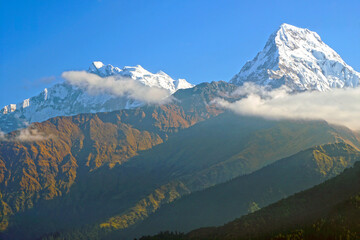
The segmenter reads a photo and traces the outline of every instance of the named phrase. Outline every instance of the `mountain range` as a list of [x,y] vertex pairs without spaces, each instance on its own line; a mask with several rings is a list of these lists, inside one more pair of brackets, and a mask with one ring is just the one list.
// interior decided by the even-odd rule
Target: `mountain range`
[[[253,229],[262,229],[262,209],[270,209],[282,199],[310,188],[317,184],[326,184],[339,174],[352,173],[358,166],[346,171],[359,159],[360,137],[358,132],[342,126],[333,125],[321,120],[279,120],[237,115],[213,103],[218,99],[234,102],[242,98],[237,92],[237,88],[248,81],[269,89],[286,87],[295,93],[305,91],[331,91],[335,88],[350,88],[357,87],[360,75],[343,61],[337,53],[324,43],[316,33],[289,25],[284,23],[269,39],[262,51],[228,82],[201,83],[195,86],[183,79],[175,80],[163,72],[153,74],[140,66],[119,68],[97,61],[92,63],[85,76],[95,76],[100,81],[112,78],[116,81],[127,79],[152,89],[162,89],[167,91],[168,100],[158,104],[148,104],[126,95],[121,97],[106,93],[93,95],[82,88],[67,81],[46,89],[41,93],[18,104],[5,106],[0,116],[0,238],[5,239],[131,239],[165,230],[188,232],[198,227],[219,226],[240,217],[235,223],[230,223],[222,228],[208,228],[197,230],[186,235],[164,234],[171,239],[176,236],[187,239],[208,238],[214,234],[222,238],[238,236],[237,227],[244,228],[249,224],[236,225],[240,221],[260,215],[260,223]],[[331,208],[343,201],[352,201],[352,194],[357,191],[354,186],[346,194],[329,202],[328,207],[310,221],[317,221]],[[274,228],[271,233],[288,234],[294,225],[284,225],[284,229]],[[277,211],[276,215],[284,224],[287,215]],[[254,234],[250,227],[243,234]],[[318,199],[314,199],[315,206],[319,206]],[[297,208],[289,203],[296,214]],[[337,185],[333,192],[340,192]]]
[[[359,239],[360,234],[359,211],[359,200],[360,187],[359,183],[360,173],[360,164],[357,159],[354,167],[347,169],[339,175],[331,179],[312,188],[300,192],[261,209],[254,209],[254,212],[219,227],[200,228],[187,234],[164,232],[152,237],[142,237],[141,240],[165,240],[176,239],[180,240],[193,239],[254,239],[258,240],[263,239],[326,239],[347,239],[354,240]],[[324,148],[332,148],[337,154],[337,147],[328,145]]]
[[125,236],[138,237],[144,235],[155,234],[161,231],[169,231],[188,232],[196,228],[221,225],[238,217],[258,210],[272,203],[294,194],[312,187],[339,174],[346,168],[353,165],[355,162],[360,160],[360,152],[351,146],[344,143],[338,143],[334,144],[329,144],[313,147],[302,151],[291,156],[277,161],[250,174],[241,176],[226,182],[189,195],[179,199],[165,206],[135,227],[119,236],[119,240]]
[[[359,149],[359,137],[348,129],[329,125],[325,122],[280,122],[251,118],[245,118],[232,114],[222,114],[183,130],[166,138],[154,138],[158,143],[140,137],[133,140],[132,135],[121,129],[126,122],[112,123],[112,119],[116,119],[123,114],[114,112],[110,114],[97,114],[84,118],[80,129],[63,124],[53,124],[60,120],[75,122],[80,121],[78,117],[50,120],[44,125],[43,131],[59,135],[63,141],[48,140],[29,144],[9,143],[0,148],[3,153],[5,148],[9,156],[14,156],[19,149],[23,149],[19,155],[29,157],[3,158],[3,171],[2,203],[13,213],[3,217],[5,232],[11,238],[33,239],[44,233],[61,231],[66,232],[76,232],[84,228],[86,238],[95,233],[106,239],[110,233],[124,230],[135,226],[169,203],[184,196],[229,180],[243,174],[248,174],[289,155],[310,147],[327,143],[346,142]],[[123,155],[121,148],[141,145],[145,151],[134,152],[134,156],[130,159]],[[329,177],[351,164],[353,160],[344,156],[337,159],[343,162],[329,172]],[[293,191],[326,180],[327,174],[323,177],[313,173],[314,179],[295,187]],[[151,131],[143,129],[142,134],[148,132],[150,136],[162,135],[156,128]],[[124,161],[109,168],[109,163],[117,160]],[[318,166],[311,164],[312,172],[317,172]],[[117,138],[114,134],[121,136],[119,143],[113,142]],[[265,203],[272,203],[271,198],[265,197]],[[66,157],[61,158],[56,155],[59,151]],[[279,193],[274,200],[287,194]],[[125,110],[133,118],[131,112],[136,110]],[[132,132],[136,131],[136,125],[132,125]],[[68,141],[71,146],[61,146]],[[44,162],[50,162],[50,166],[44,166]],[[71,138],[62,138],[70,133]],[[117,131],[112,125],[119,126]],[[106,136],[107,142],[103,142]]]
[[[82,113],[109,112],[116,110],[135,108],[143,105],[143,103],[125,96],[120,97],[109,94],[91,94],[84,90],[65,81],[45,89],[38,95],[25,100],[17,104],[10,104],[4,107],[0,112],[0,130],[4,132],[8,132],[28,126],[31,122],[41,122],[53,117],[60,116],[70,116]],[[174,80],[164,72],[160,71],[154,74],[146,70],[139,65],[132,67],[127,66],[122,69],[108,65],[105,66],[102,62],[96,62],[92,63],[88,70],[89,73],[93,73],[103,77],[113,76],[127,78],[131,79],[143,85],[150,87],[154,87],[167,90],[170,95],[179,89],[183,89],[190,88],[194,86],[183,79]]]
[[[240,86],[247,82],[252,82],[258,85],[274,88],[285,86],[294,91],[303,91],[307,90],[328,91],[334,88],[358,87],[360,74],[347,64],[336,52],[323,42],[318,34],[307,29],[300,28],[287,24],[282,24],[279,29],[270,36],[263,50],[257,54],[253,60],[246,63],[241,69],[229,82],[236,85]],[[52,117],[61,116],[70,116],[82,113],[107,112],[117,110],[135,108],[144,104],[128,97],[119,97],[109,94],[101,94],[93,95],[67,82],[63,82],[48,88],[36,96],[27,99],[17,104],[6,105],[0,112],[0,131],[7,132],[26,127],[30,123],[44,121]],[[122,69],[111,65],[105,65],[101,62],[95,60],[86,72],[97,74],[101,77],[115,76],[129,78],[149,87],[155,87],[167,90],[170,95],[180,89],[190,88],[194,86],[183,79],[174,80],[168,75],[161,71],[154,74],[146,70],[139,65],[132,67],[126,66]]]

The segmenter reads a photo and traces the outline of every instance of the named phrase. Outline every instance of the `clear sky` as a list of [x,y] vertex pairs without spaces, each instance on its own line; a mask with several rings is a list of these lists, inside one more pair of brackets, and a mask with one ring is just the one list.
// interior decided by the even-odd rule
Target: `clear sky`
[[155,72],[162,70],[174,78],[184,78],[194,84],[206,81],[228,80],[239,71],[245,62],[252,59],[263,47],[268,37],[284,22],[315,31],[321,36],[323,40],[340,54],[344,60],[356,70],[360,72],[360,1],[308,0],[298,1],[264,0],[260,1],[220,0],[130,0],[126,1],[100,0],[64,0],[60,1],[50,0],[0,0],[0,107],[10,103],[15,103],[39,93],[44,87],[50,86],[60,79],[61,72],[68,70],[87,70],[91,62],[97,60],[120,67],[139,64],[150,71]]

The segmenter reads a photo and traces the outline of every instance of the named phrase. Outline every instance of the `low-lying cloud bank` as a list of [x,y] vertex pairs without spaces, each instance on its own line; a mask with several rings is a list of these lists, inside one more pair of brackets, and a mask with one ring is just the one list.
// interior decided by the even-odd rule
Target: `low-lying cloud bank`
[[343,125],[355,130],[360,130],[360,88],[344,89],[337,89],[327,92],[311,92],[291,93],[287,88],[281,88],[273,90],[269,90],[263,87],[248,83],[243,85],[234,93],[243,97],[239,100],[231,103],[222,99],[216,99],[214,103],[242,115],[255,116],[271,119],[290,119],[294,120],[298,119],[309,120],[324,120],[333,124]]
[[39,132],[37,129],[33,129],[27,128],[26,129],[22,129],[16,132],[15,135],[5,134],[6,133],[0,131],[0,141],[4,141],[13,142],[18,141],[22,142],[26,142],[41,141],[50,139],[53,136],[48,136],[43,133]]
[[83,71],[70,71],[62,73],[62,77],[70,84],[76,86],[86,91],[90,94],[96,95],[101,94],[108,94],[120,97],[126,96],[132,99],[140,101],[146,103],[162,103],[167,100],[170,100],[167,98],[170,94],[167,90],[155,87],[149,87],[142,84],[132,79],[118,76],[112,76],[103,78],[95,74],[90,73]]

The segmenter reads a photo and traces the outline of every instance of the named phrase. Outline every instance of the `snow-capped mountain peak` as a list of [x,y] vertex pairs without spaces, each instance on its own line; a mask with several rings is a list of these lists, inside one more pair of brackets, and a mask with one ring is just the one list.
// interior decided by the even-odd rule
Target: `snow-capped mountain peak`
[[[45,89],[38,95],[25,100],[17,104],[10,104],[4,107],[0,112],[0,131],[8,132],[20,128],[27,126],[28,123],[35,122],[40,122],[56,116],[66,116],[75,115],[80,113],[99,112],[104,112],[138,107],[144,104],[134,99],[123,97],[119,97],[107,94],[95,95],[91,95],[83,90],[73,86],[66,82],[64,82]],[[156,87],[166,89],[170,95],[179,89],[190,88],[194,86],[183,79],[175,80],[165,73],[161,71],[155,74],[148,71],[139,65],[135,66],[126,66],[121,69],[110,65],[106,65],[99,61],[95,61],[89,67],[88,72],[96,74],[102,77],[116,76],[123,77],[129,77],[140,83],[150,87]]]
[[184,79],[179,79],[174,82],[176,90],[177,89],[183,89],[192,88],[194,85],[191,84]]
[[285,85],[296,91],[311,90],[327,91],[333,88],[355,87],[359,85],[360,74],[344,62],[344,61],[336,52],[323,42],[317,33],[304,28],[300,28],[287,24],[282,24],[269,38],[264,48],[253,60],[246,63],[238,74],[233,77],[230,82],[236,84],[241,85],[245,82],[253,82],[260,85],[267,85],[273,87],[277,87]]
[[102,62],[98,61],[94,61],[92,64],[94,68],[95,67],[97,69],[101,68],[105,66]]
[[[118,76],[129,77],[147,86],[151,87],[155,87],[167,89],[171,94],[179,89],[190,88],[194,86],[183,79],[176,80],[172,79],[169,75],[162,71],[158,71],[156,74],[152,73],[145,69],[141,65],[131,66],[126,66],[121,69],[113,66],[109,64],[110,65],[105,65],[101,62],[97,61],[92,63],[88,70],[89,72],[97,74],[102,77],[113,76]],[[179,81],[182,84],[178,84]]]
[[117,67],[113,67],[111,64],[107,65],[104,64],[100,61],[93,61],[88,70],[88,72],[94,73],[102,77],[104,77],[113,75],[117,74],[122,70]]

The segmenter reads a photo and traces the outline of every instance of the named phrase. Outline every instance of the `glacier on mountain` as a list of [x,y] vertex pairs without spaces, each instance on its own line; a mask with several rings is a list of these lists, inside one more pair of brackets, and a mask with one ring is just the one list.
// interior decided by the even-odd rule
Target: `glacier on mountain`
[[328,91],[333,88],[357,87],[359,85],[360,73],[356,72],[351,66],[347,65],[341,57],[336,52],[323,42],[318,34],[307,29],[300,28],[287,24],[282,24],[279,29],[270,36],[263,50],[257,54],[253,60],[248,62],[242,67],[241,71],[232,78],[229,82],[238,85],[242,85],[246,82],[252,82],[258,85],[268,86],[274,88],[284,85],[295,91],[315,90],[322,91]]
[[[38,95],[25,100],[17,104],[10,104],[4,107],[0,112],[0,131],[8,132],[25,127],[30,123],[44,121],[50,118],[58,116],[69,116],[81,113],[107,112],[117,110],[135,108],[144,104],[140,101],[126,97],[119,97],[108,94],[101,94],[93,95],[77,87],[72,85],[67,82],[64,82],[45,89]],[[106,77],[116,75],[123,77],[128,77],[148,87],[155,87],[168,90],[170,96],[179,89],[190,88],[194,86],[183,79],[174,80],[168,75],[161,71],[154,74],[146,70],[139,65],[132,67],[125,67],[121,69],[110,65],[105,65],[101,62],[97,61],[92,63],[88,70],[89,73],[93,73],[102,77]]]

